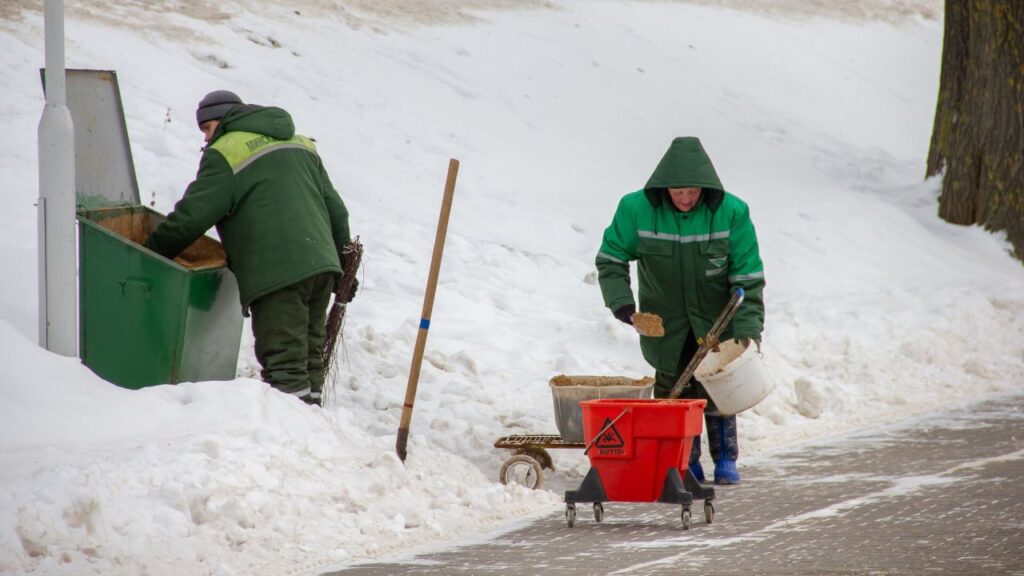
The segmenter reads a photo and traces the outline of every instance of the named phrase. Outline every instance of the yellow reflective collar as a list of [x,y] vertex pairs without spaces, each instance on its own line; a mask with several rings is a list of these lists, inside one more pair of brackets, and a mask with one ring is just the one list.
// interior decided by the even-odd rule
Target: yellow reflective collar
[[296,135],[287,140],[280,140],[261,134],[247,132],[233,131],[225,134],[216,140],[210,147],[220,152],[227,161],[234,174],[237,174],[257,159],[272,152],[283,149],[304,149],[316,154],[316,147],[312,140],[304,136]]

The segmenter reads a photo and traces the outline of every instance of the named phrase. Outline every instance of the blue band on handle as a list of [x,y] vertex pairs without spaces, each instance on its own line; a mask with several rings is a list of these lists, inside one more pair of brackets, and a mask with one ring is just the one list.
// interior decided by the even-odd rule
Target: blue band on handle
[[430,325],[430,320],[425,318],[421,318],[420,327],[420,329],[428,330]]
[[744,296],[744,289],[742,288],[738,288],[736,294],[741,298],[745,297]]

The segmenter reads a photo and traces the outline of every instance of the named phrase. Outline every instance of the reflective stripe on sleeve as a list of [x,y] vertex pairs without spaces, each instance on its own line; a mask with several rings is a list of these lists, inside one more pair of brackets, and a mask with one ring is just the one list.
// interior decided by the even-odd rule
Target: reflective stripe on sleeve
[[597,257],[608,260],[618,263],[623,264],[627,264],[627,262],[613,256],[604,252],[599,252]]
[[744,274],[732,276],[729,277],[729,281],[732,282],[760,279],[764,279],[764,272],[762,271],[748,274]]

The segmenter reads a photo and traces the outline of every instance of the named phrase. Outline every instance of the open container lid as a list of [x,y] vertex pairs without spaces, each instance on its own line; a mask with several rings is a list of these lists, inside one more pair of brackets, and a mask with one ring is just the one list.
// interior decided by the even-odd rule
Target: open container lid
[[[140,205],[140,198],[117,79],[116,72],[103,70],[68,69],[66,73],[67,104],[74,124],[76,180],[76,202],[78,210]],[[45,91],[45,68],[41,72]]]

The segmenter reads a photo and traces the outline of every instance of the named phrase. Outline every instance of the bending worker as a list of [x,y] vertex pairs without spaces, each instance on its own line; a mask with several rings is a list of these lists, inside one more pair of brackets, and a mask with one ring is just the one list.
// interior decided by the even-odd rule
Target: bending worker
[[144,246],[165,257],[173,258],[215,225],[232,269],[237,279],[243,314],[251,315],[256,357],[262,367],[261,378],[278,390],[318,405],[324,381],[323,352],[327,306],[341,272],[341,251],[350,238],[347,209],[330,180],[312,140],[296,134],[291,116],[281,108],[245,105],[235,93],[221,89],[204,96],[196,112],[197,123],[206,140],[196,177],[167,218],[146,241]]
[[[746,203],[725,191],[700,141],[693,137],[675,138],[643,189],[625,195],[620,201],[610,226],[606,229],[596,263],[604,302],[621,322],[633,325],[632,316],[637,310],[631,289],[629,262],[637,261],[640,310],[662,316],[665,332],[664,337],[639,337],[644,358],[655,370],[655,397],[666,398],[698,348],[696,338],[707,333],[736,288],[744,288],[746,298],[719,339],[751,339],[759,345],[764,321],[763,291],[765,280],[755,232]],[[716,416],[714,406],[701,384],[692,378],[680,397],[709,399],[705,417],[710,454],[715,464],[714,479],[716,484],[733,484],[741,480],[735,463],[739,455],[736,416]],[[700,482],[704,482],[699,436],[695,438],[688,467]]]

